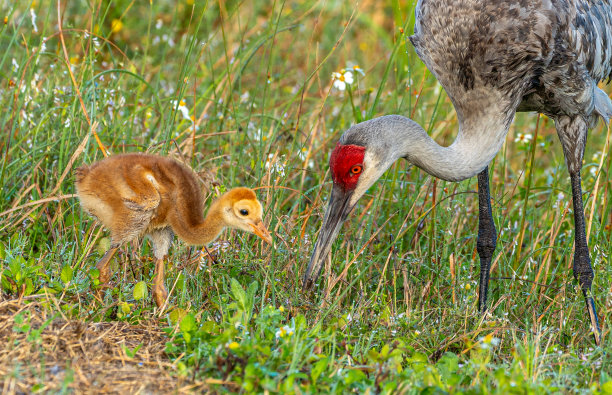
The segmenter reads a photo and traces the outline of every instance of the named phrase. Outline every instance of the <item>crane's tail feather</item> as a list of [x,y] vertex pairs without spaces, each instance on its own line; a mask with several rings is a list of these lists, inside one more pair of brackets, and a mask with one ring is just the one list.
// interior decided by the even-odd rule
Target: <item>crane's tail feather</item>
[[595,111],[608,125],[610,118],[612,118],[612,102],[605,92],[599,88],[595,87],[594,101]]

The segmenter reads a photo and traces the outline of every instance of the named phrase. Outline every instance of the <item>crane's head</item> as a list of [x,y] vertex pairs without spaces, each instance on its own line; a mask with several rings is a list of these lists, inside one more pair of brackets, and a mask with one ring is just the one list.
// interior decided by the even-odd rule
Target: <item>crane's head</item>
[[383,117],[355,125],[345,132],[331,154],[329,164],[333,181],[332,192],[327,209],[310,262],[303,279],[303,285],[304,289],[311,287],[317,279],[334,241],[347,217],[357,202],[395,160],[392,139],[385,138],[389,119],[381,119],[387,117]]

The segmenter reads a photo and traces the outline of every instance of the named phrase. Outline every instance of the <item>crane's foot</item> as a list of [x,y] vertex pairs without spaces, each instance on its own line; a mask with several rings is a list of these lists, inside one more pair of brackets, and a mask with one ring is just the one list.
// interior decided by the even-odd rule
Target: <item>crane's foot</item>
[[590,296],[588,291],[583,290],[583,293],[587,307],[587,309],[591,325],[591,329],[594,337],[595,342],[599,347],[601,344],[601,330],[599,324],[598,318],[594,302],[594,299]]
[[601,344],[601,332],[595,305],[593,297],[591,295],[591,288],[594,275],[587,249],[581,246],[577,246],[574,258],[574,265],[573,269],[574,275],[578,282],[582,291],[586,303],[587,311],[591,326],[591,330],[595,341],[598,346]]

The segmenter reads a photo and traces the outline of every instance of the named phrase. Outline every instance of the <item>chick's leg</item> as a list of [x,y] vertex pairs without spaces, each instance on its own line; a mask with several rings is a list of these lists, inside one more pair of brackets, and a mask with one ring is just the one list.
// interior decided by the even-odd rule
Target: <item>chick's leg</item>
[[99,277],[100,284],[104,284],[108,282],[110,278],[111,274],[109,268],[111,260],[114,255],[118,249],[118,245],[116,246],[111,246],[100,260],[96,265],[96,267],[99,271]]
[[168,297],[168,293],[164,285],[164,260],[173,239],[173,233],[170,228],[162,228],[164,229],[159,229],[149,232],[148,236],[152,243],[154,255],[156,258],[156,263],[153,290],[153,297],[158,307],[161,308]]
[[154,279],[153,292],[153,297],[155,301],[158,308],[161,308],[168,296],[168,293],[165,287],[164,282],[164,262],[163,258],[156,260],[155,275]]

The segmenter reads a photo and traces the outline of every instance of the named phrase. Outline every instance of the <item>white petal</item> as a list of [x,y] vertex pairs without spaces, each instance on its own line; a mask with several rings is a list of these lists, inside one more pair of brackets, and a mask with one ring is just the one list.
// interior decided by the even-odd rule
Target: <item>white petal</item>
[[333,86],[337,89],[341,91],[344,91],[346,87],[346,83],[345,82],[338,79],[336,79],[333,84]]
[[179,106],[178,108],[181,112],[184,118],[188,120],[192,121],[191,117],[190,117],[188,108],[185,106]]
[[353,70],[355,71],[363,76],[365,76],[365,72],[358,66],[353,66]]
[[344,77],[346,84],[352,84],[354,80],[353,75],[353,73],[349,71],[348,71],[344,73]]

